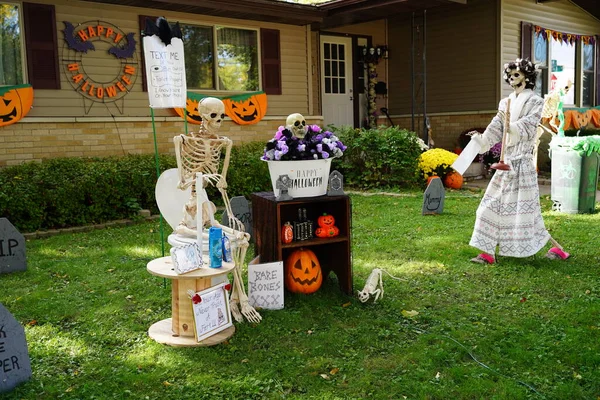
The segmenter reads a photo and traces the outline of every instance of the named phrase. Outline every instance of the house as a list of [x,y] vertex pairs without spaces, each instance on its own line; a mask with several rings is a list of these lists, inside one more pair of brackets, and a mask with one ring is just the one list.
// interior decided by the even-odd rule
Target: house
[[140,34],[147,20],[162,16],[183,26],[184,36],[188,91],[205,96],[225,97],[262,91],[267,94],[268,108],[265,116],[254,124],[240,125],[227,118],[220,131],[236,143],[268,140],[291,112],[301,112],[310,123],[360,126],[391,123],[433,138],[436,146],[453,150],[459,134],[465,129],[486,126],[495,113],[498,101],[510,91],[500,76],[503,63],[525,55],[542,64],[541,95],[562,79],[572,78],[574,87],[564,104],[582,108],[600,105],[600,11],[595,0],[335,0],[315,7],[272,0],[40,0],[36,3],[0,1],[3,48],[0,63],[0,87],[30,83],[34,91],[33,106],[24,118],[15,123],[2,125],[8,100],[0,103],[0,167],[32,160],[64,156],[101,156],[154,152],[153,122],[159,153],[173,153],[172,137],[198,126],[187,124],[172,109],[149,110]]

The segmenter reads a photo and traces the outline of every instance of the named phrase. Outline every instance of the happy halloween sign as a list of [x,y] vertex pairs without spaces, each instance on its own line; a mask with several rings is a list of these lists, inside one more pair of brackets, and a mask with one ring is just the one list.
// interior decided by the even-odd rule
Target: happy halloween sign
[[[132,89],[137,77],[138,71],[136,56],[136,41],[133,33],[125,33],[109,22],[96,20],[81,23],[76,26],[70,22],[63,21],[65,27],[63,31],[65,43],[63,51],[63,64],[70,83],[74,89],[86,100],[103,103],[112,102],[123,99]],[[90,105],[86,107],[86,114],[92,106]],[[122,107],[118,109],[122,112]]]

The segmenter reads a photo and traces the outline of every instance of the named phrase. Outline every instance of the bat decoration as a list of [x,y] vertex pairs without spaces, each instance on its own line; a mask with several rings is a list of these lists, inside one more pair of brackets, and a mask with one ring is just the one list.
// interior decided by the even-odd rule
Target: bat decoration
[[67,42],[69,48],[79,52],[87,53],[89,49],[90,50],[95,50],[94,44],[89,41],[82,41],[76,36],[74,34],[75,27],[71,23],[67,21],[62,21],[65,25],[65,29],[63,31],[65,37],[65,41]]
[[130,58],[134,55],[137,43],[134,38],[134,33],[128,33],[126,36],[127,42],[126,46],[122,48],[117,46],[111,47],[108,51],[108,53],[113,55],[118,58]]
[[159,17],[155,23],[147,17],[146,21],[146,25],[144,30],[145,36],[151,36],[155,35],[159,37],[162,42],[166,45],[171,45],[171,38],[182,38],[182,34],[178,21],[172,28],[164,17]]

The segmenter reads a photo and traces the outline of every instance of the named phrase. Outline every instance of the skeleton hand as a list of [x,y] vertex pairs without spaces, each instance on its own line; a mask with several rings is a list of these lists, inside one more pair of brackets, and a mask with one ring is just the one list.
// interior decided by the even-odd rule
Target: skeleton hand
[[506,112],[503,110],[499,110],[497,114],[497,116],[503,123],[506,119]]
[[226,189],[227,187],[227,182],[223,179],[219,179],[219,180],[216,185],[217,188],[220,189]]
[[484,138],[482,134],[478,133],[474,133],[473,135],[472,133],[471,140],[472,140],[480,147],[479,154],[482,154],[488,151],[491,146],[489,145],[488,140]]

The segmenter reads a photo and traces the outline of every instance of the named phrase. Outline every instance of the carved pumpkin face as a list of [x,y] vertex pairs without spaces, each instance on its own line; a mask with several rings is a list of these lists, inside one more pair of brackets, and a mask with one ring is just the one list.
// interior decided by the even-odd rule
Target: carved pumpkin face
[[31,85],[28,84],[24,85],[14,86],[1,88],[0,93],[0,126],[6,126],[17,122],[25,116],[31,108],[33,100],[33,89]]
[[331,215],[325,213],[324,215],[319,216],[317,222],[319,226],[325,228],[334,226],[335,220],[335,218]]
[[240,125],[245,125],[254,124],[260,121],[265,116],[267,109],[267,95],[261,92],[245,98],[238,96],[222,99],[225,106],[227,115],[236,123]]
[[[202,119],[200,115],[198,110],[198,106],[199,100],[192,98],[188,97],[186,100],[186,106],[185,110],[187,113],[187,122],[194,124],[202,124]],[[184,108],[174,108],[175,111],[182,119],[184,114]]]
[[290,291],[294,293],[299,293],[310,294],[316,292],[320,287],[323,279],[320,264],[314,252],[308,249],[301,248],[292,252],[287,258],[285,264],[285,287]]

